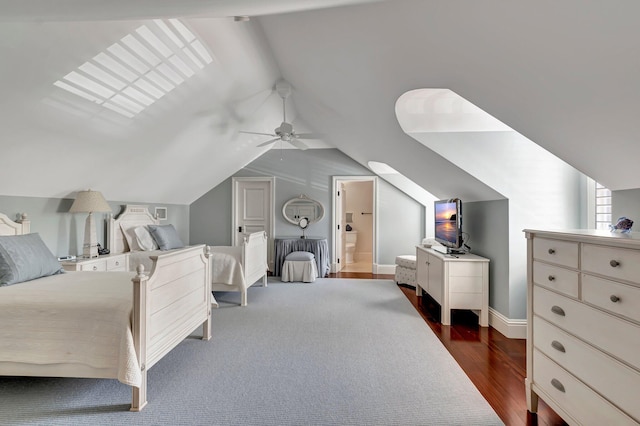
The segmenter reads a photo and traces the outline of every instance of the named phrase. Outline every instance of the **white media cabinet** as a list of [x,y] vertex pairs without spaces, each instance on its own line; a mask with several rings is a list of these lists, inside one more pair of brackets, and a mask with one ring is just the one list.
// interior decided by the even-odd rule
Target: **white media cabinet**
[[430,248],[416,246],[416,295],[421,296],[421,290],[427,292],[441,307],[441,324],[450,326],[451,320],[451,309],[467,309],[478,311],[480,326],[488,327],[489,259],[473,254],[449,255]]

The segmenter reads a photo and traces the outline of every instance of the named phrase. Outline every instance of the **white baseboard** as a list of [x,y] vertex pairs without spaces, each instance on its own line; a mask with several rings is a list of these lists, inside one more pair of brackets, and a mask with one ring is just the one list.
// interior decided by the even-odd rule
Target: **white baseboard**
[[395,264],[391,265],[387,265],[375,264],[374,262],[373,267],[373,273],[376,274],[383,274],[394,275],[395,273],[395,269],[396,265]]
[[506,337],[512,339],[526,339],[527,329],[527,324],[526,319],[510,319],[506,317],[499,312],[492,308],[489,308],[489,324]]

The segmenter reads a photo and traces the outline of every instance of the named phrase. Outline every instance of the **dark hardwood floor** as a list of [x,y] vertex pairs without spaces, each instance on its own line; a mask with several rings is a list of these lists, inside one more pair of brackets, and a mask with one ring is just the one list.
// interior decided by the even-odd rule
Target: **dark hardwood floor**
[[[415,289],[403,286],[399,286],[408,299],[486,399],[506,425],[563,425],[567,424],[540,399],[538,414],[534,415],[527,411],[524,386],[524,380],[526,376],[526,345],[524,339],[509,339],[491,327],[479,327],[477,316],[469,311],[452,311],[452,325],[446,326],[440,324],[438,316],[438,305],[426,296],[424,301],[415,295]],[[394,275],[376,275],[369,273],[336,273],[328,276],[340,278],[387,279],[394,280]]]

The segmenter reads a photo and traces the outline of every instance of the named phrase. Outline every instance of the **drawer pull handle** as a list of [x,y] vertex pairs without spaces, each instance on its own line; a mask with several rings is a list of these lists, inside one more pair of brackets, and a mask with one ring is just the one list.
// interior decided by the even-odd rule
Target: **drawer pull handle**
[[565,353],[566,351],[564,346],[559,342],[555,340],[551,342],[551,346],[555,349],[561,352]]
[[97,266],[94,265],[92,269],[94,270],[92,271],[97,271]]
[[551,381],[552,386],[558,390],[564,393],[565,391],[565,389],[562,383],[558,380],[554,378]]
[[555,249],[551,248],[549,250],[548,248],[548,253],[552,255],[555,254]]
[[616,303],[621,299],[619,297],[615,295],[611,295],[610,298],[611,302]]
[[548,278],[549,281],[553,281],[555,280],[555,276],[551,275],[549,275]]
[[619,262],[615,260],[612,260],[609,262],[611,267],[616,267],[620,265],[620,263]]
[[115,264],[117,266],[119,266],[119,261],[116,261]]
[[560,307],[556,305],[554,305],[553,307],[552,305],[551,311],[556,314],[561,316],[565,316],[565,311]]

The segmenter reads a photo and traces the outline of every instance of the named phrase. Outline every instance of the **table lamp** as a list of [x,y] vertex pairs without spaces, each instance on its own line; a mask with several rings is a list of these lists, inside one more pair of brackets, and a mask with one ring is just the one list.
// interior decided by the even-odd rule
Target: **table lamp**
[[98,191],[86,190],[88,191],[79,191],[76,198],[69,211],[71,213],[89,213],[85,225],[85,229],[83,249],[83,257],[88,258],[98,257],[97,240],[96,228],[93,219],[92,212],[110,212],[112,211],[102,194]]

